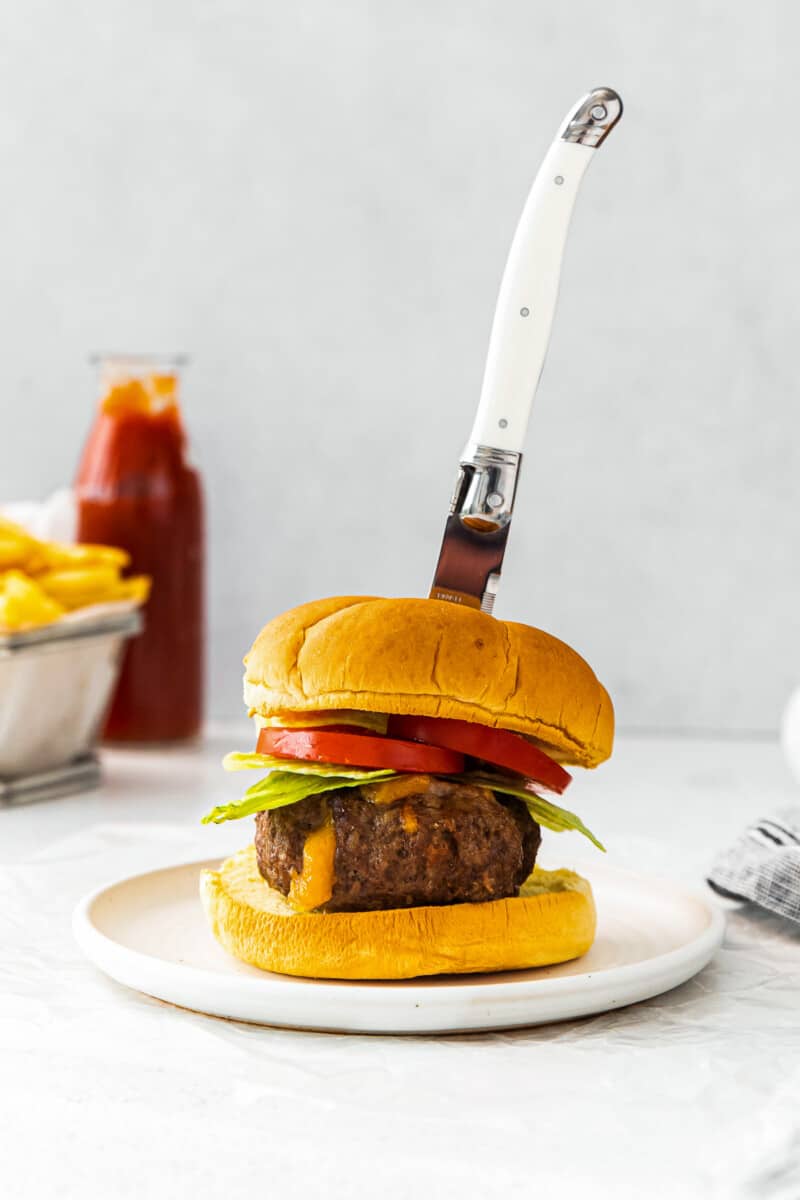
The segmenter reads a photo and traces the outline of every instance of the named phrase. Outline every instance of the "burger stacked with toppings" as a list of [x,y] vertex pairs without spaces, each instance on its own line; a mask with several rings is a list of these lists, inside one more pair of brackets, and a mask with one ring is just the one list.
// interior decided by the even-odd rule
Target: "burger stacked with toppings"
[[213,931],[227,949],[254,965],[291,974],[346,978],[397,978],[435,973],[495,970],[561,961],[586,951],[594,938],[594,907],[589,884],[571,871],[543,871],[535,865],[543,833],[577,830],[601,849],[598,839],[561,801],[571,781],[570,765],[593,767],[611,754],[614,712],[607,694],[583,659],[563,643],[531,627],[499,621],[477,610],[434,600],[335,598],[301,606],[268,623],[246,658],[245,699],[258,729],[255,752],[228,755],[228,769],[260,772],[241,800],[215,808],[205,822],[255,817],[255,844],[203,878],[202,895]]

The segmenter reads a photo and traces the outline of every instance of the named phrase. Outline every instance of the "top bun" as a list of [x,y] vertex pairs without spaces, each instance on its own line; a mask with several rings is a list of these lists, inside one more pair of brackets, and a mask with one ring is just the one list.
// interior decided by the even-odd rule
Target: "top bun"
[[252,713],[267,717],[278,713],[344,709],[462,719],[528,735],[560,761],[592,768],[611,755],[614,721],[611,699],[586,662],[565,643],[533,627],[499,620],[474,608],[432,599],[335,597],[304,604],[268,622],[245,659],[244,698]]

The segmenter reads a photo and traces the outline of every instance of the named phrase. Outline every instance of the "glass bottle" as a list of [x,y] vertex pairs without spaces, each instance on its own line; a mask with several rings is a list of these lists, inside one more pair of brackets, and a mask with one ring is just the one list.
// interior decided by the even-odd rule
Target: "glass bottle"
[[179,400],[180,369],[186,360],[143,357],[103,356],[93,360],[99,365],[100,393],[98,411],[83,452],[76,479],[79,541],[118,545],[131,553],[131,570],[152,576],[152,591],[144,613],[145,631],[129,644],[105,728],[105,739],[128,742],[157,742],[191,738],[200,732],[203,715],[204,669],[204,518],[200,475],[187,459],[187,441]]

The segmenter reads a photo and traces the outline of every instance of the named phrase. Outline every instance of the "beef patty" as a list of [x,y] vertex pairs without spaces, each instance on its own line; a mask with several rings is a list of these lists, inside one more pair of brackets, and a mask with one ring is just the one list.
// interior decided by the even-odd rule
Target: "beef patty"
[[257,815],[255,841],[259,871],[271,886],[288,896],[293,878],[303,871],[303,848],[308,835],[330,819],[335,837],[333,894],[323,907],[328,911],[356,911],[486,901],[514,896],[533,868],[541,837],[540,830],[521,801],[496,795],[487,788],[457,783],[428,776],[411,776],[388,784],[340,790]]

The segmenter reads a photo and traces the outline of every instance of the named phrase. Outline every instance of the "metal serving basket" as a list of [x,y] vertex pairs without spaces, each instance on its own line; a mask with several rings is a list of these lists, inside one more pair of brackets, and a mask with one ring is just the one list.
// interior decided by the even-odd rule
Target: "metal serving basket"
[[31,792],[41,794],[42,786],[48,795],[74,789],[79,778],[83,786],[96,781],[97,769],[94,748],[119,670],[124,643],[144,627],[140,613],[135,610],[106,610],[78,614],[52,625],[20,633],[0,635],[0,799],[33,798]]

